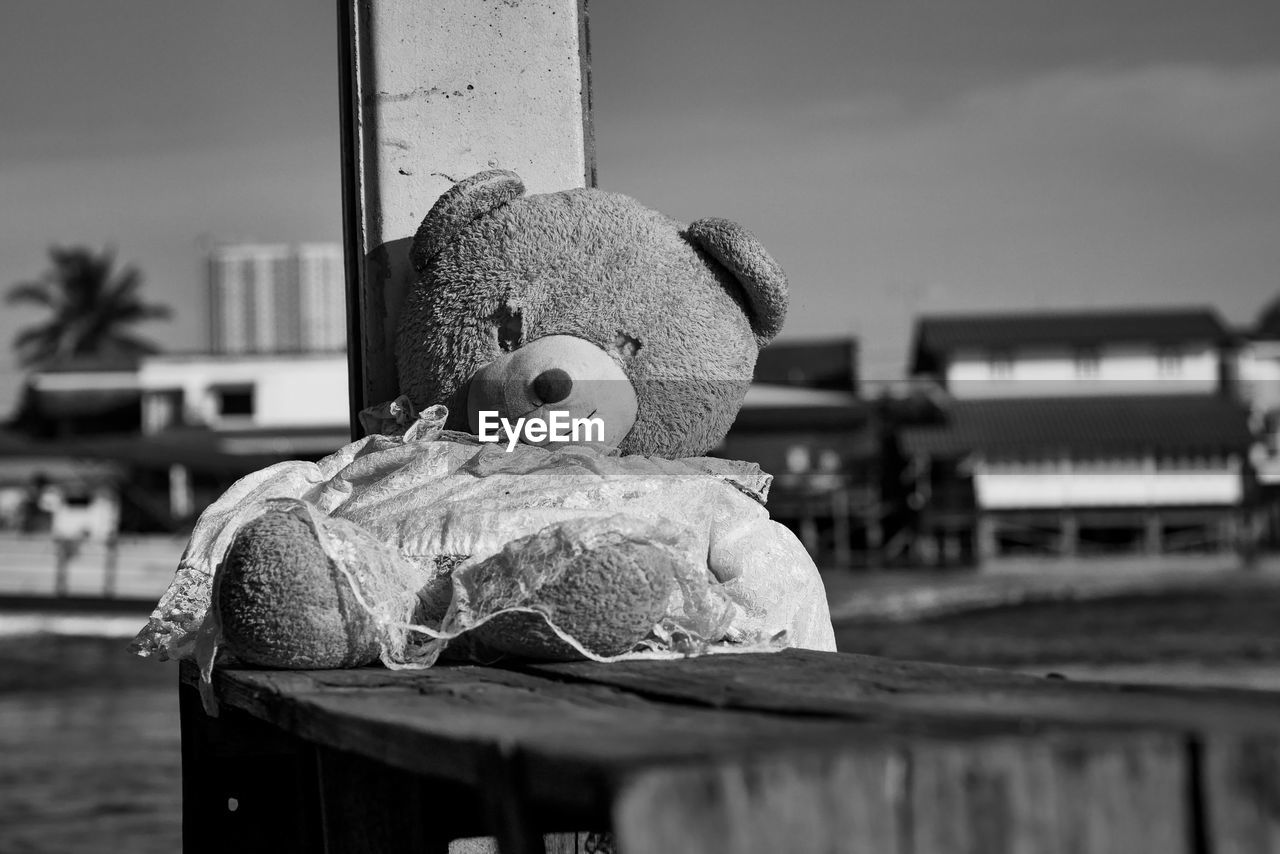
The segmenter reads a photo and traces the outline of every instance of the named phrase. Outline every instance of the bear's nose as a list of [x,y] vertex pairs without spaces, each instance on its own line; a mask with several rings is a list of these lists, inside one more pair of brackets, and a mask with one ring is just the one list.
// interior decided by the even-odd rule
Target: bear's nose
[[533,380],[532,389],[537,398],[546,404],[554,404],[564,400],[570,396],[573,386],[572,378],[565,370],[558,368],[552,368],[542,372]]

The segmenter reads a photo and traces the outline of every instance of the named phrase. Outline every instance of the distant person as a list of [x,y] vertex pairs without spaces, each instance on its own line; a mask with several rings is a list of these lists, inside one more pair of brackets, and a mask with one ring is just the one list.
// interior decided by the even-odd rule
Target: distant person
[[87,510],[90,504],[90,498],[84,487],[74,487],[70,492],[57,492],[47,506],[53,515],[51,530],[56,560],[55,595],[60,597],[67,595],[70,564],[80,552],[82,545],[90,536]]
[[23,534],[35,534],[48,532],[52,529],[53,511],[52,505],[56,499],[47,476],[42,472],[37,472],[28,484],[19,515],[19,528]]

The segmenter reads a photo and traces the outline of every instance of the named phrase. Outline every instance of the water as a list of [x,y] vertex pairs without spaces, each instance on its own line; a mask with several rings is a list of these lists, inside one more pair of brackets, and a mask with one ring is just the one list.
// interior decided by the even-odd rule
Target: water
[[0,638],[0,809],[0,853],[87,854],[91,852],[178,852],[181,848],[181,771],[175,665],[138,660],[124,653],[121,639],[50,637]]

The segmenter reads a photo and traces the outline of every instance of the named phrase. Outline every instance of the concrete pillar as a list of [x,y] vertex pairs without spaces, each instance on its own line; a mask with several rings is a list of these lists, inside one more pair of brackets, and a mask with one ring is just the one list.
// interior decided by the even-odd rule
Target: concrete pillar
[[178,520],[188,518],[194,512],[194,497],[188,469],[180,464],[174,464],[169,467],[169,494],[170,514],[173,519]]
[[344,224],[347,271],[353,430],[359,409],[395,397],[394,333],[400,305],[412,278],[408,254],[413,234],[436,199],[456,181],[485,169],[504,168],[519,172],[530,194],[594,185],[594,150],[591,127],[587,19],[582,0],[523,0],[514,3],[479,0],[340,0]]
[[877,562],[883,559],[884,539],[883,527],[877,509],[873,515],[869,515],[866,520],[866,543],[869,559]]
[[1072,513],[1066,512],[1060,515],[1060,524],[1058,550],[1060,557],[1074,557],[1078,554],[1079,546],[1079,519]]
[[102,595],[106,598],[114,598],[117,590],[119,555],[119,544],[117,536],[113,535],[106,541],[106,552],[104,564],[103,587]]
[[939,538],[937,532],[930,529],[919,534],[914,541],[913,556],[913,563],[919,566],[934,567],[938,565],[940,557]]
[[1218,525],[1219,540],[1218,547],[1220,551],[1229,551],[1238,548],[1239,520],[1228,511],[1220,519]]
[[995,518],[986,512],[977,516],[975,533],[976,545],[976,557],[979,564],[989,559],[996,557],[998,553],[998,547],[996,535],[997,525]]
[[816,561],[818,557],[819,540],[816,520],[810,510],[806,508],[804,516],[799,521],[799,537],[806,550]]
[[852,564],[850,514],[850,504],[848,491],[842,487],[832,493],[833,542],[833,561],[837,567],[846,568]]
[[883,516],[886,507],[882,497],[877,488],[876,498],[865,511],[863,519],[866,530],[865,536],[868,555],[869,559],[875,562],[882,562],[884,555],[884,539]]
[[1242,563],[1246,567],[1252,568],[1256,565],[1264,518],[1261,510],[1255,505],[1243,508],[1241,516],[1241,532],[1238,548]]
[[950,531],[941,536],[940,563],[944,566],[952,566],[963,563],[963,551],[959,537],[954,532]]
[[1157,555],[1163,553],[1163,519],[1158,512],[1149,512],[1144,518],[1144,553],[1148,555]]

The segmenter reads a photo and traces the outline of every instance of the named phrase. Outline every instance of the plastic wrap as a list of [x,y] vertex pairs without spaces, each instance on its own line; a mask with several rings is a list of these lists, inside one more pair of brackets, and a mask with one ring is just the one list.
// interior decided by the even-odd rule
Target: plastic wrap
[[[831,649],[831,631],[822,585],[812,561],[789,532],[769,520],[763,504],[770,478],[753,465],[706,458],[675,460],[618,455],[590,448],[481,445],[471,436],[443,431],[444,408],[425,410],[400,436],[369,436],[316,463],[287,462],[243,478],[201,516],[173,583],[133,645],[139,655],[198,658],[207,676],[220,642],[213,592],[216,572],[238,527],[272,506],[290,506],[309,520],[341,583],[348,584],[379,629],[383,662],[392,667],[428,667],[445,650],[477,656],[521,653],[508,639],[525,637],[529,650],[551,657],[593,658],[666,657],[791,645]],[[625,652],[595,648],[559,626],[553,593],[575,554],[603,536],[656,550],[648,559],[670,566],[670,584],[650,632]],[[420,587],[413,608],[392,594],[410,578]]]

